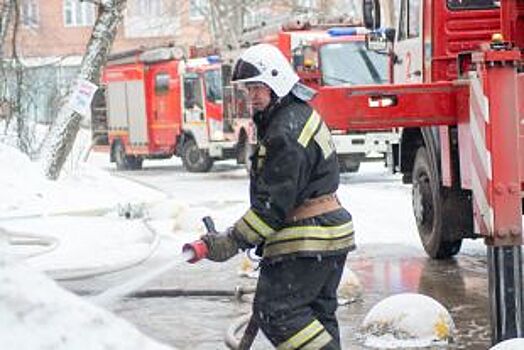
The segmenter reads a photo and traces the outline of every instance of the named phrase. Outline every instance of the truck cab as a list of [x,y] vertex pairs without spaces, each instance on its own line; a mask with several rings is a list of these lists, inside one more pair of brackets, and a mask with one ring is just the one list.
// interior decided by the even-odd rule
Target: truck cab
[[342,171],[354,172],[358,171],[361,162],[368,156],[380,157],[389,160],[392,146],[398,143],[398,133],[393,129],[389,128],[370,130],[353,130],[349,125],[348,117],[339,113],[332,107],[342,103],[331,94],[332,87],[353,86],[380,85],[389,81],[388,55],[365,50],[365,35],[367,31],[364,27],[348,26],[320,25],[313,27],[304,22],[299,25],[287,26],[276,36],[269,36],[265,41],[276,45],[290,61],[304,84],[316,90],[318,94],[311,102],[314,108],[321,114],[331,131],[336,147],[340,165]]

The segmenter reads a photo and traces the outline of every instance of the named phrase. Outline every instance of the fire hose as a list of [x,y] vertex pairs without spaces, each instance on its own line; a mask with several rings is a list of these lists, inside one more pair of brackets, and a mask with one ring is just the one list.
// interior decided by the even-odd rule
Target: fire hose
[[[236,320],[229,328],[226,334],[225,342],[228,347],[233,350],[249,350],[258,332],[259,328],[252,314],[248,315],[245,315]],[[183,247],[183,252],[186,253],[190,252],[192,256],[188,261],[190,263],[195,263],[204,258],[208,255],[208,249],[206,244],[202,240],[198,240],[191,243],[185,244]],[[217,234],[213,220],[208,215],[202,219],[209,234]],[[244,326],[247,326],[241,339],[239,341],[236,335]]]

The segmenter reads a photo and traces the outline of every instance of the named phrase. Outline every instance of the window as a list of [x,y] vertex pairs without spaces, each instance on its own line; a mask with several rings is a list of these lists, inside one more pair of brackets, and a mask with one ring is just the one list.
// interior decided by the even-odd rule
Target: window
[[325,44],[321,46],[320,53],[322,69],[322,75],[323,85],[333,86],[350,85],[359,85],[382,84],[387,82],[387,71],[388,63],[387,56],[371,51],[366,50],[364,43],[360,42],[350,42],[346,43],[335,43]]
[[203,107],[203,99],[201,86],[201,82],[198,75],[192,74],[188,74],[184,79],[184,90],[185,108],[190,109],[197,107],[201,110]]
[[142,38],[168,36],[175,36],[180,27],[179,19],[177,13],[180,8],[181,0],[128,0],[127,5],[127,11],[124,20],[124,34],[126,38]]
[[264,8],[260,9],[246,9],[243,14],[243,28],[252,28],[262,26],[267,23],[271,18],[271,12],[267,9]]
[[65,26],[90,26],[94,24],[95,20],[95,5],[91,3],[83,2],[78,1],[80,0],[64,0],[64,18]]
[[153,17],[162,17],[163,11],[162,0],[135,0],[135,4],[134,9],[135,11],[134,16]]
[[409,1],[409,5],[408,36],[410,38],[414,38],[419,36],[420,32],[420,16],[421,0],[411,0]]
[[206,71],[204,75],[205,87],[206,97],[208,101],[215,102],[223,100],[222,81],[222,77],[220,68],[215,70]]
[[159,72],[155,77],[155,90],[156,94],[161,94],[169,91],[170,84],[170,78],[169,74],[164,72]]
[[500,1],[492,0],[447,0],[448,8],[453,10],[476,9],[489,9],[496,8],[500,7]]
[[31,27],[38,27],[38,4],[37,0],[23,0],[21,4],[21,19],[24,26]]
[[204,17],[208,12],[208,0],[190,0],[190,19],[198,19]]
[[316,8],[316,0],[297,0],[296,2],[296,6],[304,8]]

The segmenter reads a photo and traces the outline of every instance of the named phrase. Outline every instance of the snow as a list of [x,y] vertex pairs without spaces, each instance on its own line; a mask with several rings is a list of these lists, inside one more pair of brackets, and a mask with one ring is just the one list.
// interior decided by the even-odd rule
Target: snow
[[98,307],[70,293],[59,287],[51,280],[40,273],[19,264],[3,263],[0,268],[0,348],[5,349],[30,350],[41,349],[88,349],[92,350],[101,349],[116,349],[126,350],[131,349],[166,350],[170,348],[144,336],[129,323]]
[[0,349],[34,350],[39,349],[166,349],[170,348],[154,341],[141,334],[134,326],[99,307],[64,290],[40,270],[56,278],[82,276],[102,271],[127,267],[148,258],[154,248],[156,234],[145,228],[141,220],[125,220],[119,217],[116,209],[130,203],[137,203],[154,208],[165,195],[134,183],[113,177],[106,172],[93,167],[82,166],[54,183],[42,178],[37,164],[32,163],[23,155],[11,147],[0,144],[0,163],[7,165],[0,174],[0,277]]
[[489,349],[492,350],[520,350],[524,348],[524,338],[516,338],[514,339],[510,339],[500,343]]
[[410,293],[392,295],[381,301],[372,308],[366,316],[362,324],[365,341],[365,345],[372,348],[394,348],[403,349],[445,345],[452,338],[454,330],[454,324],[448,311],[437,301],[425,295]]
[[[87,276],[98,273],[123,269],[138,264],[151,256],[160,243],[169,245],[169,252],[180,252],[183,243],[196,239],[205,230],[200,220],[203,213],[214,217],[219,231],[230,225],[248,208],[247,177],[243,169],[233,170],[222,176],[219,172],[212,178],[197,174],[180,174],[198,185],[186,188],[186,184],[173,183],[169,193],[160,192],[108,172],[108,155],[91,155],[86,163],[79,161],[82,157],[77,154],[57,181],[48,181],[42,177],[39,167],[14,149],[0,143],[0,162],[5,165],[0,173],[0,255],[3,261],[0,265],[0,349],[94,349],[103,348],[126,349],[157,349],[166,348],[142,336],[130,325],[103,309],[60,288],[49,277],[56,279]],[[353,213],[357,245],[384,243],[409,245],[421,249],[411,211],[410,186],[400,184],[398,176],[389,175],[386,168],[363,165],[361,173],[342,176],[339,194],[341,202]],[[356,277],[349,272],[343,283],[347,300],[358,299],[361,287]],[[464,249],[483,253],[482,242],[466,243]],[[154,163],[171,165],[176,159]],[[123,217],[126,212],[133,216],[129,221]]]

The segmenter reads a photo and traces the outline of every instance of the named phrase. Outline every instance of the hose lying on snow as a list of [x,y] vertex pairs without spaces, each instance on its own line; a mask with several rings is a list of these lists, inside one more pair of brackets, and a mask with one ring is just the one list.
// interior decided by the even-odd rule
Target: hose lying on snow
[[238,286],[233,290],[222,290],[200,289],[196,289],[192,290],[188,289],[174,289],[170,288],[156,289],[149,289],[135,292],[129,295],[129,297],[134,298],[149,298],[172,297],[199,296],[215,296],[234,297],[240,299],[243,295],[247,294],[254,293],[254,288],[249,288]]
[[[258,325],[254,319],[251,314],[247,314],[240,317],[233,322],[226,333],[225,342],[228,347],[233,350],[249,350],[257,334],[259,329]],[[246,328],[240,341],[236,335],[245,325]]]
[[7,231],[1,228],[0,229],[0,240],[3,236],[8,245],[14,246],[35,247],[40,247],[40,249],[35,252],[23,254],[24,258],[29,258],[48,253],[54,250],[58,247],[60,242],[57,238],[51,236],[43,235],[39,235],[27,233],[19,232]]

